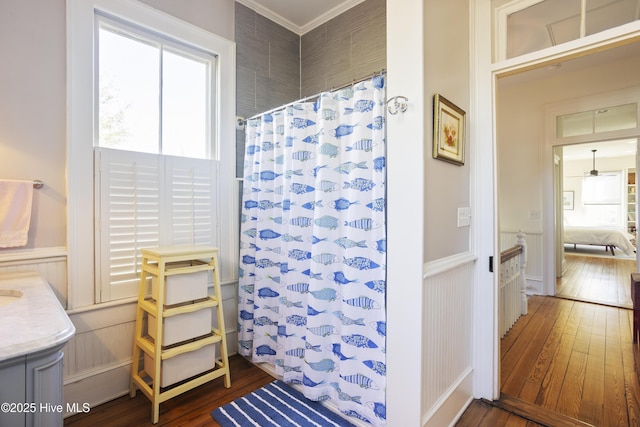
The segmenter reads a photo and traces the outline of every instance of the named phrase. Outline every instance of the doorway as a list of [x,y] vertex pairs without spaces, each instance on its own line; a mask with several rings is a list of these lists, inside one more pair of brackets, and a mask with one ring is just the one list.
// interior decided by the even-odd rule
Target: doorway
[[[563,240],[555,230],[563,230],[565,213],[564,206],[576,208],[578,203],[583,204],[582,194],[577,195],[578,188],[565,188],[563,177],[569,166],[564,158],[563,151],[572,147],[579,149],[581,144],[624,139],[622,134],[612,132],[603,137],[573,135],[565,141],[557,141],[555,119],[560,114],[597,108],[597,95],[614,101],[613,106],[635,99],[640,80],[618,67],[623,64],[640,64],[640,53],[635,50],[638,46],[630,45],[619,51],[614,48],[608,51],[564,61],[560,67],[551,68],[542,66],[534,70],[496,79],[496,145],[498,153],[498,192],[501,235],[510,230],[521,228],[527,236],[528,253],[527,266],[527,285],[529,294],[556,295],[556,263],[559,271],[563,272],[562,259],[566,258]],[[522,394],[514,394],[520,383],[512,381],[510,387],[502,388],[507,381],[529,376],[529,371],[512,369],[515,365],[524,366],[523,357],[511,359],[503,358],[499,364],[500,375],[505,382],[500,382],[501,392],[525,399]],[[587,151],[585,163],[572,173],[581,189],[583,174],[595,169],[603,172],[615,169],[597,158],[594,168],[591,147],[583,146]],[[525,322],[539,322],[532,330],[554,332],[549,314],[556,311],[550,302],[540,302],[540,306],[549,311],[535,321],[533,305]],[[620,195],[626,174],[633,168],[638,169],[635,154],[630,163],[621,169]],[[559,351],[543,354],[550,366],[560,366]],[[577,302],[564,300],[570,306],[565,313],[568,318],[583,308]],[[623,136],[637,143],[637,122],[633,130]],[[618,217],[620,227],[626,226],[622,210]],[[594,319],[596,315],[589,307],[585,318]],[[529,343],[542,338],[534,336],[522,342]],[[540,355],[536,354],[530,361],[534,367]],[[564,191],[574,191],[573,199],[565,196]],[[507,344],[501,343],[501,356],[507,349]],[[523,355],[519,348],[513,347],[513,354]],[[537,349],[544,348],[546,342],[540,341]],[[563,255],[560,262],[556,262],[556,254]],[[618,203],[622,208],[625,200],[623,196]],[[568,100],[573,100],[572,109],[567,106]],[[531,301],[538,300],[545,297],[532,297]],[[594,148],[601,153],[605,148]],[[532,400],[538,403],[537,394]]]
[[632,308],[628,279],[631,272],[637,271],[637,234],[636,230],[637,212],[636,186],[637,142],[635,138],[622,139],[558,146],[554,148],[554,160],[557,164],[558,173],[554,167],[556,228],[555,296],[625,308]]

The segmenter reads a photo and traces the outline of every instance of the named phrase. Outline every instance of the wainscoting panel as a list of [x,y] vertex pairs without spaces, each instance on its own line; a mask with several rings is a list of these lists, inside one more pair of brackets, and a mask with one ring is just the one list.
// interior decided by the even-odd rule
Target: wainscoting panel
[[8,252],[0,255],[0,273],[4,272],[21,271],[37,271],[50,285],[63,308],[67,309],[67,255],[66,248],[62,247],[53,247],[51,248],[42,248],[25,251]]
[[[527,294],[536,294],[540,295],[544,294],[543,279],[543,236],[542,232],[530,232],[524,231],[527,248],[527,265],[525,270],[525,274],[527,283]],[[500,236],[500,249],[503,251],[515,245],[518,231],[501,231]]]
[[472,348],[473,290],[475,257],[471,254],[461,254],[456,256],[426,264],[424,270],[423,331],[430,331],[423,335],[423,393],[422,406],[424,411],[423,426],[448,425],[467,404],[472,395]]

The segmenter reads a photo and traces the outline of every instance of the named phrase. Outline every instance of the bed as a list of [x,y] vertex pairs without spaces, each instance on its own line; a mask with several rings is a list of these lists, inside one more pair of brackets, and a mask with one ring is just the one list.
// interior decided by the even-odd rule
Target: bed
[[582,227],[564,227],[564,243],[569,244],[578,245],[576,244],[588,245],[605,246],[606,251],[611,251],[611,254],[615,256],[614,249],[619,249],[629,256],[634,254],[636,250],[635,243],[635,237],[631,234],[623,230],[617,229]]

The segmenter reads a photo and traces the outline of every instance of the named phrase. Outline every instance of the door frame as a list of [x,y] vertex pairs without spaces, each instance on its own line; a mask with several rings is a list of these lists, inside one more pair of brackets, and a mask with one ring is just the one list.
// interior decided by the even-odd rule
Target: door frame
[[[600,108],[604,105],[614,105],[636,103],[640,110],[640,84],[632,89],[627,88],[555,103],[546,107],[544,112],[545,140],[542,146],[543,163],[545,182],[543,189],[543,206],[548,206],[544,210],[543,237],[543,246],[546,255],[543,260],[543,291],[545,295],[556,295],[556,279],[559,275],[557,263],[558,251],[563,247],[561,239],[562,224],[557,218],[557,213],[562,211],[558,206],[557,190],[558,183],[554,174],[554,155],[556,148],[568,145],[623,139],[640,139],[640,119],[635,129],[624,130],[566,138],[557,138],[555,132],[555,118],[560,115]],[[638,161],[639,152],[636,145],[636,165]],[[636,216],[638,202],[636,199]]]
[[[555,253],[553,269],[554,275],[553,286],[547,295],[556,295],[556,279],[561,278],[564,274],[566,267],[563,233],[564,230],[563,221],[562,193],[564,178],[563,170],[564,166],[564,147],[571,145],[579,145],[597,142],[606,144],[608,142],[623,139],[635,140],[635,153],[633,166],[637,172],[640,159],[640,152],[638,151],[640,140],[640,136],[635,136],[631,135],[620,138],[602,137],[598,138],[594,141],[584,141],[568,144],[555,145],[552,147],[553,153],[553,189],[554,193],[551,197],[553,198],[553,209],[555,214],[554,229],[553,233],[555,243],[554,247]],[[635,199],[636,225],[638,222],[638,210],[639,202],[637,198]],[[640,254],[636,252],[636,269],[640,262]],[[633,133],[639,134],[637,128]],[[640,97],[637,104],[640,108]]]
[[[473,159],[479,163],[472,173],[475,213],[478,222],[473,234],[473,247],[479,258],[476,268],[476,285],[474,295],[474,395],[479,398],[498,399],[500,395],[500,355],[499,348],[497,291],[500,274],[489,274],[483,260],[499,254],[500,229],[499,222],[496,150],[496,83],[498,78],[596,52],[607,48],[640,41],[640,20],[589,36],[518,57],[492,63],[493,52],[492,39],[493,29],[492,24],[494,11],[491,0],[474,0],[471,6],[472,62],[471,89],[472,104],[475,109],[476,119],[471,125],[472,139],[477,142],[477,153]],[[545,252],[545,281],[554,285],[555,268],[547,268],[554,265],[554,237],[548,231],[543,237]],[[543,230],[555,230],[553,209],[544,209]],[[553,172],[546,170],[544,188],[553,190]],[[550,161],[544,163],[549,170],[553,166]]]

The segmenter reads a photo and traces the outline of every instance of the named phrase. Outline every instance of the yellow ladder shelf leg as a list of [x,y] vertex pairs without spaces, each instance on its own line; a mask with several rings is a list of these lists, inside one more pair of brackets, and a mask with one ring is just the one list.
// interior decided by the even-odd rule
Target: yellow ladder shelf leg
[[[229,388],[231,383],[218,264],[218,249],[200,245],[184,245],[143,249],[133,351],[130,387],[130,396],[135,397],[138,388],[152,403],[152,421],[155,425],[159,421],[160,403],[214,379],[224,375],[224,387]],[[165,323],[174,321],[187,322],[188,327],[166,328]],[[211,327],[211,309],[216,307],[217,329]],[[212,272],[213,296],[208,294],[208,272]],[[147,298],[148,277],[152,277],[152,299]],[[219,342],[220,360],[215,359],[215,346]],[[145,334],[143,324],[147,325]]]

